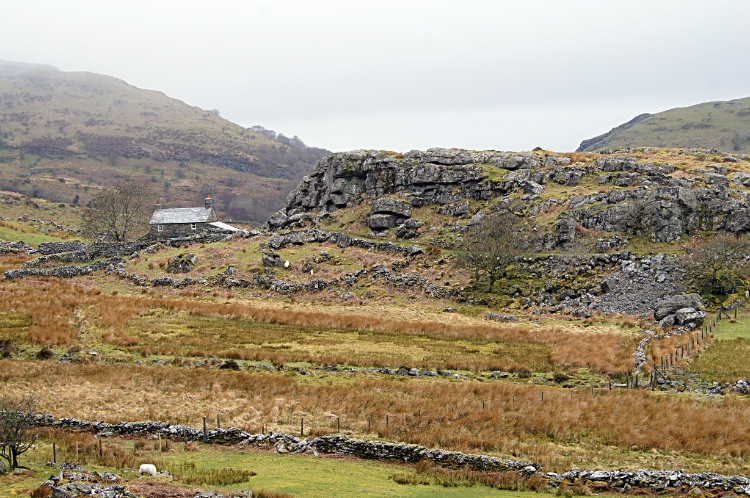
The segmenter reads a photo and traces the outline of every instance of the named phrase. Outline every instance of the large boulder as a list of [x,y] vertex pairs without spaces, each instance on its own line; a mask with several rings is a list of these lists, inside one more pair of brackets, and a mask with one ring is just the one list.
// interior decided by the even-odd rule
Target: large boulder
[[571,243],[575,240],[575,231],[576,229],[575,222],[573,219],[565,217],[566,218],[561,218],[555,226],[556,234],[557,232],[556,241],[557,245],[561,245]]
[[373,230],[383,230],[395,227],[398,223],[398,216],[391,214],[372,214],[367,221],[367,226]]
[[683,308],[675,311],[675,320],[678,324],[683,325],[690,323],[694,323],[697,325],[701,325],[705,318],[706,312],[701,310],[697,310],[693,308]]
[[380,198],[373,201],[371,212],[371,215],[384,213],[387,214],[394,214],[406,218],[410,218],[412,213],[412,208],[411,204],[400,200],[388,198]]
[[685,294],[668,297],[657,302],[654,313],[655,320],[661,320],[670,315],[676,314],[677,310],[682,310],[686,308],[691,308],[694,310],[702,310],[704,306],[704,302],[700,295],[695,293],[691,294]]
[[278,211],[271,216],[268,221],[268,226],[272,229],[280,228],[286,225],[288,221],[287,215],[282,211]]
[[275,253],[265,252],[265,250],[262,254],[262,262],[265,267],[284,267],[284,261],[279,254]]

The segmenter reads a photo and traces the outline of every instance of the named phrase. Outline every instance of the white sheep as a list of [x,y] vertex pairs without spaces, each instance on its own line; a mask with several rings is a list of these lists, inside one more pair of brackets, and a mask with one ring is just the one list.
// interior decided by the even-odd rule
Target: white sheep
[[141,464],[139,469],[139,473],[142,474],[147,474],[152,476],[156,476],[157,475],[157,471],[155,465],[151,464]]

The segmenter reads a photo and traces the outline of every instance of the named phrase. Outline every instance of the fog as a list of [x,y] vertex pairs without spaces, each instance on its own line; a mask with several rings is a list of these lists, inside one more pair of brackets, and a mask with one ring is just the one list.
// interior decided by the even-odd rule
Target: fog
[[302,138],[306,143],[334,150],[373,148],[401,151],[439,146],[522,151],[538,146],[559,151],[575,150],[581,140],[603,133],[639,114],[711,101],[750,96],[750,66],[747,62],[749,1],[474,1],[184,1],[79,1],[73,2],[44,1],[7,3],[3,7],[3,28],[0,32],[0,59],[49,64],[65,71],[88,71],[116,76],[135,86],[156,90],[205,109],[219,108],[223,117],[245,126],[258,125]]

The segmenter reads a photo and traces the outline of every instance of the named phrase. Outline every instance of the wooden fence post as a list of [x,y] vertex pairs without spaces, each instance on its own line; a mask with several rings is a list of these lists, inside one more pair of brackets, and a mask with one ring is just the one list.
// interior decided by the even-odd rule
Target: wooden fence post
[[388,429],[389,425],[389,416],[387,413],[386,418],[386,426]]
[[220,429],[221,429],[220,420],[220,416],[218,413],[216,417],[217,423],[217,428]]
[[337,433],[340,433],[340,419],[341,418],[337,417]]
[[56,463],[56,445],[53,441],[53,463]]
[[206,418],[204,415],[203,420],[203,429],[204,443],[207,443],[207,427]]
[[302,437],[304,434],[304,417],[301,417],[301,423],[300,436]]

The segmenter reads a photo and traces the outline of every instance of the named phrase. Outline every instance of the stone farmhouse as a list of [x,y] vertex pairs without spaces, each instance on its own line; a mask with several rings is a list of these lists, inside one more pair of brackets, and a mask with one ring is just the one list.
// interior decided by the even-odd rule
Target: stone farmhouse
[[147,236],[150,239],[160,239],[181,238],[199,234],[214,229],[236,233],[239,229],[219,221],[212,207],[212,200],[209,194],[204,202],[204,207],[173,208],[163,209],[161,204],[157,203],[149,224],[149,232]]

